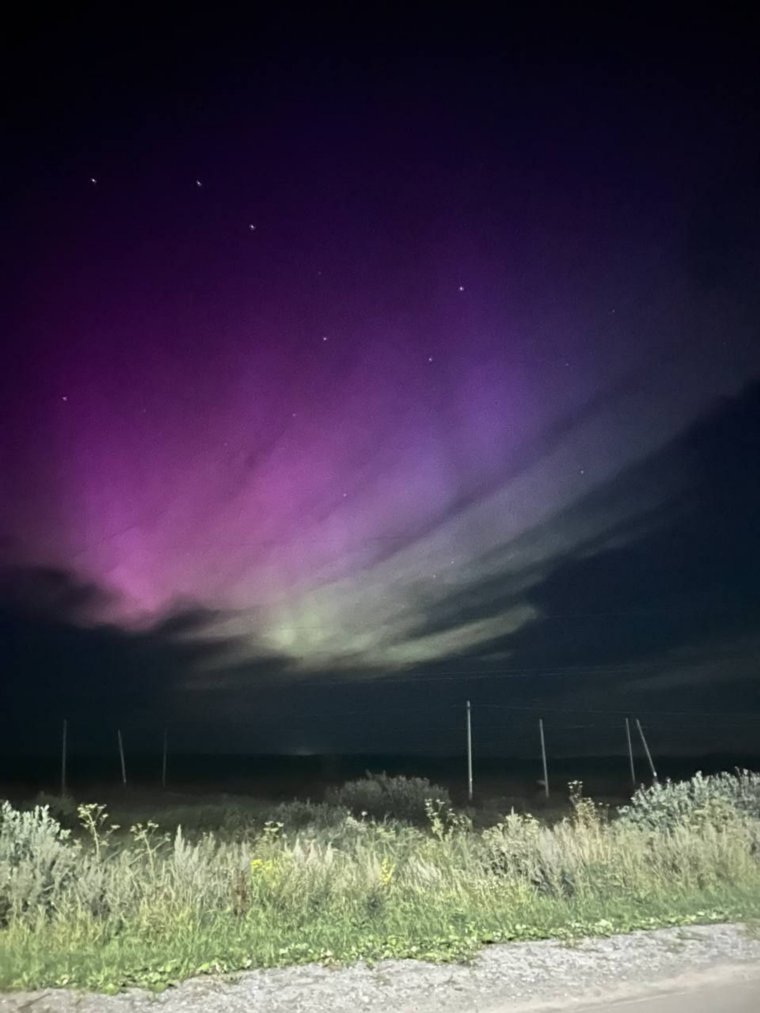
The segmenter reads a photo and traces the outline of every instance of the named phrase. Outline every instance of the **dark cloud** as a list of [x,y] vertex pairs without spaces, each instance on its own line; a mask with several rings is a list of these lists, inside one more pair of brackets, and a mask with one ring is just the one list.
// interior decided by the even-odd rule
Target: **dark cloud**
[[181,711],[185,683],[191,673],[203,665],[222,664],[227,653],[236,646],[236,639],[209,635],[209,624],[219,615],[194,605],[176,610],[165,619],[147,628],[133,629],[91,619],[93,614],[112,600],[106,591],[80,580],[76,575],[58,569],[13,567],[0,571],[0,641],[3,645],[2,711],[4,746],[38,740],[52,719],[57,723],[62,716],[85,723],[96,741],[106,725],[110,734],[118,721],[136,724],[155,723]]
[[63,569],[52,567],[25,567],[9,565],[0,569],[0,599],[6,608],[18,609],[19,613],[44,619],[55,619],[66,622],[81,622],[92,613],[108,606],[112,600],[110,593],[92,583],[84,581]]

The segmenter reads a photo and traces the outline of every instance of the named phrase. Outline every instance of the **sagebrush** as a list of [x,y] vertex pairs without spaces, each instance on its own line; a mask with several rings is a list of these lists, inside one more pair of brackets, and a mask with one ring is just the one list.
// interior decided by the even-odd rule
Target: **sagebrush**
[[637,789],[629,806],[620,807],[619,818],[624,824],[658,830],[671,830],[679,826],[697,827],[733,820],[747,816],[760,820],[760,774],[744,770],[737,770],[733,773],[724,772],[706,776],[699,772],[689,780],[674,783],[670,781]]
[[388,817],[415,823],[424,823],[426,819],[426,801],[431,800],[450,805],[449,790],[439,785],[431,784],[427,778],[420,777],[390,776],[386,773],[374,774],[367,772],[364,778],[346,782],[342,787],[329,789],[325,796],[328,803],[347,808],[356,816],[364,815],[373,819]]

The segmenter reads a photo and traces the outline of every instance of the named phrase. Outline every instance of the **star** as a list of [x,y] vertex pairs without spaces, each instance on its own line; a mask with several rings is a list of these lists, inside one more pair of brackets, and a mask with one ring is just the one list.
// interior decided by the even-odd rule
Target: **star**
[[459,292],[464,292],[464,287],[461,283],[458,287]]
[[97,179],[94,177],[90,177],[90,180],[91,184],[96,185],[97,183]]
[[585,470],[586,469],[582,468],[578,470],[581,475],[585,475]]
[[434,361],[433,356],[429,356],[428,358],[428,362],[431,363]]
[[322,336],[322,340],[323,342],[327,342],[328,341],[328,337],[326,336]]
[[67,395],[63,395],[60,399],[64,402],[68,402],[68,397]]
[[201,188],[202,186],[203,185],[201,180],[200,179],[196,179],[195,182],[195,184],[197,188]]
[[250,231],[255,231],[256,229],[256,225],[254,224],[249,224],[248,228],[249,228]]

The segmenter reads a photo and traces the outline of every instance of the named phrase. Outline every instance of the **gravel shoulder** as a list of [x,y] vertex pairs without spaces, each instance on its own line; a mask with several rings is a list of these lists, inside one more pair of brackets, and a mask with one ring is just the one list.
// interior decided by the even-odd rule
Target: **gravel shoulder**
[[571,947],[552,941],[487,946],[471,964],[436,965],[412,960],[385,960],[370,968],[363,963],[335,970],[316,965],[251,971],[230,977],[211,976],[192,979],[159,994],[134,989],[114,997],[58,990],[0,995],[0,1013],[210,1013],[435,1013],[473,1013],[564,1010],[661,994],[666,989],[728,986],[740,982],[756,984],[760,998],[760,939],[751,937],[742,925],[715,925],[663,929],[584,941]]

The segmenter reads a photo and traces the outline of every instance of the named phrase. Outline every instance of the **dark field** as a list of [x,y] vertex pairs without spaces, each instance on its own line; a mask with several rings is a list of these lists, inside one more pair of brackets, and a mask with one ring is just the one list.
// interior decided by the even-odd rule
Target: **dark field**
[[[427,778],[447,788],[456,804],[467,804],[466,761],[461,757],[377,756],[274,756],[194,755],[168,756],[166,790],[161,787],[161,755],[138,754],[127,758],[127,785],[122,784],[118,757],[69,756],[67,767],[67,792],[76,798],[123,804],[126,799],[158,811],[163,805],[220,803],[236,795],[272,802],[299,800],[323,801],[326,789],[363,776],[366,771]],[[549,761],[549,799],[539,780],[542,776],[540,759],[485,759],[474,762],[474,806],[537,811],[566,804],[569,781],[582,781],[586,795],[614,805],[630,799],[633,789],[627,756],[596,757],[568,757]],[[60,760],[49,756],[0,758],[0,796],[16,802],[41,792],[60,793]],[[692,758],[674,757],[655,760],[659,781],[687,779],[699,770],[706,774],[736,768],[759,769],[760,756],[714,755]],[[644,758],[636,758],[637,784],[650,784],[653,778]]]

